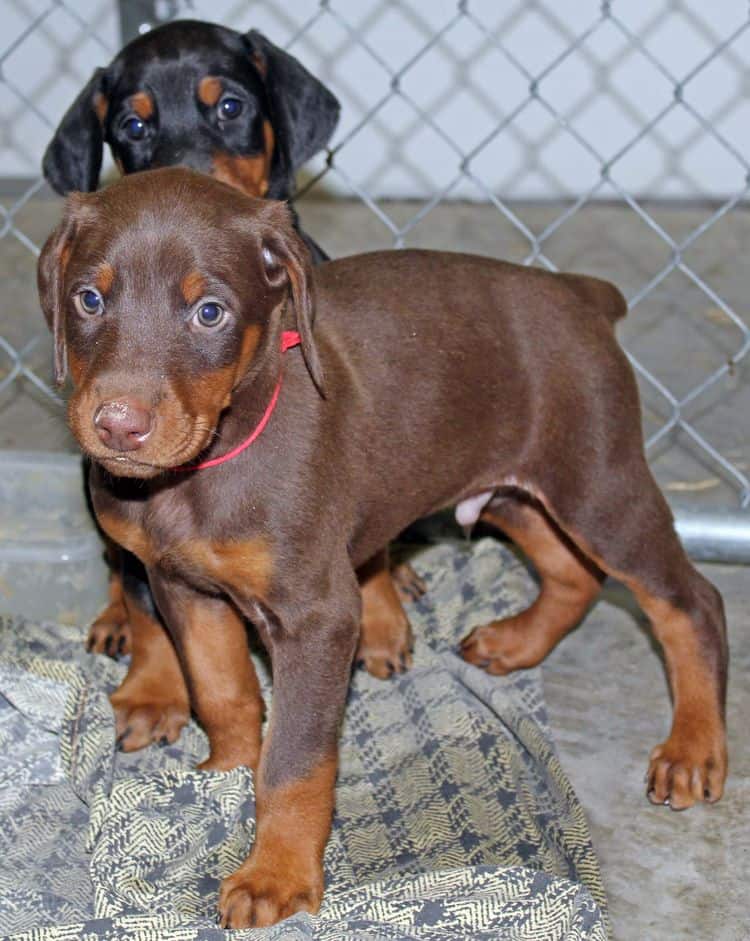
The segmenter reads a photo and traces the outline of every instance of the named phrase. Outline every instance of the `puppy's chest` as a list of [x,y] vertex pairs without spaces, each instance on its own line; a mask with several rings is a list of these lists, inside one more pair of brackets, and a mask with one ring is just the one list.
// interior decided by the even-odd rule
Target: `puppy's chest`
[[168,577],[176,577],[202,590],[221,591],[237,597],[266,597],[274,568],[269,540],[261,534],[226,535],[207,525],[197,526],[179,504],[172,505],[167,501],[145,501],[134,506],[111,498],[94,496],[94,503],[98,520],[103,530],[113,541],[138,557],[147,568],[157,570]]

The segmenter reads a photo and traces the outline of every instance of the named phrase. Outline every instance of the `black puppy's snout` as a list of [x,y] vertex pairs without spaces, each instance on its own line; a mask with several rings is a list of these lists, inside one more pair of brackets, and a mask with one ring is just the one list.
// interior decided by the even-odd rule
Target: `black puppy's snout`
[[151,411],[135,400],[119,399],[103,403],[96,411],[93,421],[98,437],[110,449],[116,451],[131,451],[140,448],[150,433],[153,424]]

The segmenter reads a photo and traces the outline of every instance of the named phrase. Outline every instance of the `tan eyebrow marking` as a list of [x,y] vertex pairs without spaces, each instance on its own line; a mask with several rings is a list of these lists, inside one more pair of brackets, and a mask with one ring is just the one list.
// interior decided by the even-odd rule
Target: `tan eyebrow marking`
[[110,263],[103,263],[98,270],[94,281],[94,285],[102,296],[106,295],[111,290],[115,275],[114,269]]
[[107,115],[109,102],[105,95],[99,92],[94,95],[93,102],[94,110],[101,125],[104,124]]
[[180,286],[182,294],[187,304],[193,304],[205,293],[206,287],[206,283],[204,278],[198,270],[193,270],[182,279]]
[[150,94],[145,91],[140,91],[131,96],[130,103],[132,108],[136,115],[143,120],[147,120],[153,116],[154,112],[154,103]]
[[198,89],[198,97],[204,104],[210,107],[216,104],[221,96],[222,88],[221,80],[214,76],[206,76],[199,82]]

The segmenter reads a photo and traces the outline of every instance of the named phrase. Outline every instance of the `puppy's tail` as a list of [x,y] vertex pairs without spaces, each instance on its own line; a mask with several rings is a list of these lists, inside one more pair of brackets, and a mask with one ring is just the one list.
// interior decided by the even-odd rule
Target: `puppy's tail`
[[587,276],[568,274],[562,276],[586,306],[592,306],[603,313],[612,325],[625,316],[628,310],[627,303],[619,289],[610,282]]

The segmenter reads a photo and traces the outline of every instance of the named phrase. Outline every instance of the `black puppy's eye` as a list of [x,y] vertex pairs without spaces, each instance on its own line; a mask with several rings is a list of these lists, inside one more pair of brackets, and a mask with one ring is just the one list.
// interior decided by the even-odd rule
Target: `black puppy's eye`
[[146,130],[146,126],[143,120],[135,116],[130,116],[124,120],[121,126],[128,137],[132,140],[140,140],[145,136]]
[[104,308],[104,304],[103,299],[99,293],[92,289],[85,289],[78,293],[75,298],[77,306],[80,312],[87,315],[94,315],[102,313]]
[[243,105],[241,101],[235,97],[227,96],[222,99],[218,109],[220,119],[231,120],[239,116],[243,109]]
[[195,314],[195,320],[202,326],[208,328],[212,328],[216,327],[223,322],[225,315],[225,311],[223,307],[215,302],[207,302],[200,305]]

